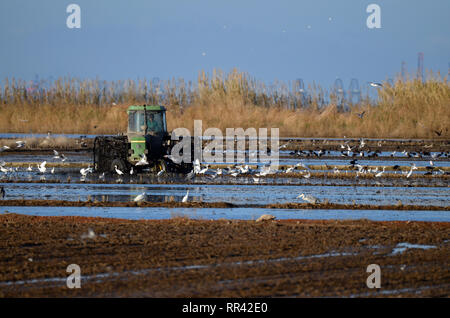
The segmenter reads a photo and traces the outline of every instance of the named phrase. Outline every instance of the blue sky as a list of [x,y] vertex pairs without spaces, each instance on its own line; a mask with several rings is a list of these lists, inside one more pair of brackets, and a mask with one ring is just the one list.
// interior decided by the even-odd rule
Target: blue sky
[[[291,81],[301,77],[306,83],[316,82],[327,87],[339,76],[347,87],[352,78],[357,78],[361,85],[367,81],[383,81],[400,73],[402,60],[406,62],[408,71],[416,73],[418,52],[424,52],[425,68],[447,74],[450,60],[450,1],[446,0],[379,0],[367,1],[347,0],[343,1],[329,0],[282,1],[250,0],[179,0],[151,1],[74,0],[70,1],[52,0],[2,0],[0,4],[0,80],[11,77],[29,80],[37,74],[42,78],[65,76],[111,80],[159,77],[163,79],[174,78],[195,79],[200,69],[210,72],[215,68],[228,72],[235,67],[262,81]],[[81,8],[81,29],[69,29],[66,25],[66,6],[76,2]],[[366,7],[373,2],[381,7],[381,29],[368,29]]]

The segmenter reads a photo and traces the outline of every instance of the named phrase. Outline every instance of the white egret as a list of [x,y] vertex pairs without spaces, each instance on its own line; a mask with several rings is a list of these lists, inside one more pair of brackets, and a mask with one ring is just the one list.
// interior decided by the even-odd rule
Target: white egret
[[412,167],[406,176],[408,179],[412,174],[413,170]]
[[186,194],[182,199],[182,201],[183,203],[188,201],[189,190],[188,189]]
[[303,162],[301,162],[297,163],[294,167],[299,167],[300,166],[306,169],[310,170],[310,168],[302,163]]
[[60,159],[61,158],[58,152],[59,151],[53,150],[54,154],[54,157],[52,158],[56,159]]
[[239,169],[241,173],[245,174],[245,173],[249,172],[249,166],[247,165],[244,166],[246,167],[239,166],[238,169]]
[[379,172],[374,176],[377,177],[381,177],[382,175],[385,171],[385,168],[387,167],[383,167],[383,170]]
[[145,154],[143,154],[141,158],[136,164],[136,166],[148,165],[149,164],[148,162]]
[[90,167],[86,168],[84,168],[80,169],[80,173],[84,178],[88,173],[92,173],[92,168]]
[[287,168],[285,172],[285,173],[289,173],[292,172],[295,168],[295,166],[294,166]]
[[15,147],[20,148],[24,147],[26,142],[24,141],[16,141],[17,146]]
[[202,169],[197,173],[199,174],[203,174],[207,172],[209,165],[206,165],[206,167]]
[[366,144],[364,140],[365,139],[361,139],[360,143],[359,148],[363,148]]
[[260,172],[255,176],[261,177],[259,176],[264,176],[272,173],[271,167],[269,166],[263,166],[260,168]]
[[307,203],[315,204],[320,202],[319,199],[316,198],[310,195],[306,195],[303,193],[296,197],[298,198],[302,198],[303,200],[309,202]]
[[198,158],[194,160],[193,165],[193,170],[195,174],[196,174],[200,173],[201,169],[200,162]]
[[45,164],[46,166],[46,161],[42,162],[38,167],[38,169],[41,173],[45,173],[46,169]]
[[416,163],[412,163],[411,165],[411,169],[410,170],[406,176],[408,179],[412,174],[413,170],[417,170],[418,169],[415,164]]
[[115,167],[115,170],[118,175],[123,175],[123,172],[122,171],[118,169],[117,165],[113,166]]
[[142,193],[135,197],[134,202],[139,202],[144,200],[146,195],[144,191],[143,193]]

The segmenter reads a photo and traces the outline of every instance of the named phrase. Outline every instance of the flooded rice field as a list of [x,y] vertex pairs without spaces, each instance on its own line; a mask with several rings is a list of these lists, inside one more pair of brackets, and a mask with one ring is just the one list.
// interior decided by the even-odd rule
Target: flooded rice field
[[146,194],[145,200],[151,202],[180,202],[189,190],[189,202],[224,202],[236,205],[244,205],[249,204],[266,205],[274,203],[283,204],[294,202],[303,202],[301,198],[296,197],[302,193],[316,197],[319,201],[338,204],[387,205],[395,205],[400,201],[405,205],[416,205],[450,207],[449,192],[449,187],[376,187],[354,186],[300,186],[294,185],[290,186],[276,185],[246,185],[182,184],[80,184],[55,183],[14,183],[8,185],[8,200],[35,200],[39,199],[73,201],[129,202],[142,193]]
[[[280,147],[279,166],[277,170],[271,170],[261,163],[235,164],[202,162],[203,172],[190,175],[163,172],[158,174],[150,171],[129,171],[120,176],[115,173],[89,173],[83,177],[79,170],[92,166],[92,151],[88,149],[58,151],[50,149],[26,150],[16,149],[0,152],[0,183],[6,192],[0,211],[10,210],[18,211],[17,202],[8,207],[8,201],[21,200],[29,203],[39,201],[40,208],[27,207],[22,213],[41,215],[64,214],[117,217],[133,219],[169,218],[178,214],[209,219],[227,218],[249,220],[263,214],[276,214],[277,218],[336,219],[354,219],[359,217],[376,220],[448,220],[450,201],[450,169],[449,144],[444,142],[391,140],[387,141],[366,139],[364,143],[371,144],[377,149],[360,149],[363,141],[334,139],[323,139],[293,138]],[[47,201],[49,206],[56,205],[60,202],[102,202],[110,206],[66,207],[61,210],[43,207],[42,201]],[[165,203],[165,206],[149,206],[136,208],[113,205],[119,202],[133,202],[138,195],[144,195],[144,202]],[[194,208],[177,206],[188,193],[188,201],[197,203]],[[407,212],[390,213],[386,208],[402,206]],[[210,203],[230,203],[230,207],[211,207]],[[68,138],[84,138],[91,139],[95,136],[72,135]],[[39,165],[46,161],[46,171],[39,171]],[[308,208],[289,204],[312,203]],[[302,149],[296,146],[305,142],[310,148]],[[418,151],[411,148],[416,143]],[[5,134],[4,138],[14,138]]]

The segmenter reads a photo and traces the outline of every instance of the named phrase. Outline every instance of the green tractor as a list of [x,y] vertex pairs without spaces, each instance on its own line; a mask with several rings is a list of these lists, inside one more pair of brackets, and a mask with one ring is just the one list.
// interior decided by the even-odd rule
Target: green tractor
[[171,140],[171,134],[167,131],[166,118],[166,108],[162,106],[154,106],[143,105],[139,106],[130,106],[127,111],[128,115],[128,127],[126,135],[112,136],[99,136],[94,139],[94,169],[99,172],[115,172],[117,169],[123,172],[128,172],[132,167],[136,170],[146,169],[157,172],[161,170],[186,173],[192,170],[192,163],[182,163],[176,164],[167,158],[176,142]]

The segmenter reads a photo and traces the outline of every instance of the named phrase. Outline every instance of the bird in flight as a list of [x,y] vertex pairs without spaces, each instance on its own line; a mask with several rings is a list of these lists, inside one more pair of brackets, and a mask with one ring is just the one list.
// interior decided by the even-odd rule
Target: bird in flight
[[373,87],[382,87],[384,86],[380,83],[374,82],[369,82],[369,85]]
[[141,158],[136,164],[136,166],[146,165],[150,164],[148,162],[145,154],[143,154]]
[[24,141],[16,141],[17,146],[15,147],[20,148],[24,147],[26,142]]
[[38,169],[41,173],[45,173],[46,169],[46,161],[42,162],[38,167]]

